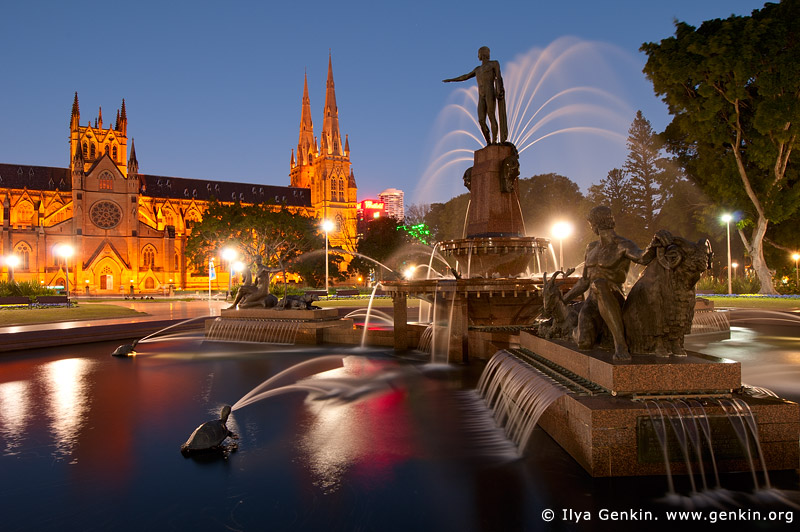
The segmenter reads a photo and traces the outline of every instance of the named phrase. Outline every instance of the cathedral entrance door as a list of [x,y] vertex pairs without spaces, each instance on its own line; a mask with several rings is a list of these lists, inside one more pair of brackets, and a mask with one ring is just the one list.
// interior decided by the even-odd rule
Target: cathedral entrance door
[[109,274],[105,274],[100,276],[100,290],[112,290],[114,285],[113,282],[113,275]]

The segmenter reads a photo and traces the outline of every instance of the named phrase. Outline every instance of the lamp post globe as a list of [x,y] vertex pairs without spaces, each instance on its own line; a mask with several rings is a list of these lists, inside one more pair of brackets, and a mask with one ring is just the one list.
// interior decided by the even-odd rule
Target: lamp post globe
[[721,220],[726,224],[727,240],[727,263],[728,267],[727,271],[728,283],[728,293],[731,294],[732,290],[731,267],[732,267],[731,254],[730,227],[730,223],[733,219],[731,214],[726,213],[721,216]]
[[15,255],[11,255],[6,257],[5,261],[9,269],[9,281],[14,280],[14,269],[19,265],[20,261],[19,257]]
[[66,280],[65,283],[65,291],[68,298],[69,296],[69,277],[68,262],[69,258],[73,255],[74,251],[71,245],[65,244],[59,244],[56,250],[59,256],[60,256],[64,259]]
[[226,301],[230,295],[231,291],[231,279],[233,274],[232,267],[232,263],[238,256],[238,252],[234,249],[229,247],[222,250],[222,255],[223,259],[227,262],[228,270],[228,287],[226,295]]
[[564,267],[563,252],[563,239],[567,238],[573,233],[573,226],[571,223],[564,221],[559,221],[553,225],[551,231],[553,236],[559,240],[559,265],[557,265],[557,269],[563,271]]

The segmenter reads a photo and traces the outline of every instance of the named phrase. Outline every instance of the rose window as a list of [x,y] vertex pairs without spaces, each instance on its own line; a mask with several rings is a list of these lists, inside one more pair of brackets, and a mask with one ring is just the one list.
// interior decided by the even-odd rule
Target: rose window
[[122,214],[120,207],[113,202],[104,200],[98,202],[93,205],[90,211],[90,216],[93,223],[97,226],[103,229],[110,229],[119,224]]

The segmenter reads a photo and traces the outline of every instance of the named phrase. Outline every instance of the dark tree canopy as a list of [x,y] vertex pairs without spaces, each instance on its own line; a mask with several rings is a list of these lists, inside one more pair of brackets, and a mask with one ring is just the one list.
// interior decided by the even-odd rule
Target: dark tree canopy
[[684,206],[674,198],[677,185],[682,182],[679,169],[665,156],[663,139],[653,131],[649,121],[638,111],[628,131],[627,145],[629,151],[623,167],[610,170],[606,178],[589,188],[589,200],[594,205],[606,204],[615,215],[617,232],[642,246],[646,245],[657,231],[665,228],[671,231],[677,231],[674,221],[673,211],[681,210]]
[[265,265],[273,267],[286,267],[295,260],[303,253],[324,248],[324,236],[320,234],[317,220],[284,208],[276,211],[268,206],[260,205],[223,204],[215,200],[210,203],[202,221],[193,223],[187,242],[186,251],[190,258],[198,264],[202,263],[208,255],[226,247],[238,249],[248,263],[252,263],[256,256],[261,256]]
[[734,16],[706,21],[698,28],[678,21],[675,35],[658,43],[645,43],[641,49],[649,56],[644,71],[653,84],[655,92],[663,97],[673,118],[665,132],[669,150],[677,155],[689,178],[718,203],[721,211],[740,211],[745,215],[738,225],[741,238],[750,255],[764,292],[774,292],[769,269],[764,259],[763,242],[770,222],[780,222],[796,216],[800,205],[800,184],[797,165],[790,156],[797,147],[800,110],[800,0],[785,0],[778,4],[768,4],[746,17]]
[[[357,248],[358,253],[381,263],[396,272],[402,268],[397,258],[404,254],[398,252],[413,242],[406,231],[398,230],[399,222],[392,217],[382,217],[369,222],[365,233],[359,242]],[[369,274],[370,270],[376,270],[378,280],[387,278],[387,271],[369,260],[356,255],[350,264],[350,271],[365,276]]]

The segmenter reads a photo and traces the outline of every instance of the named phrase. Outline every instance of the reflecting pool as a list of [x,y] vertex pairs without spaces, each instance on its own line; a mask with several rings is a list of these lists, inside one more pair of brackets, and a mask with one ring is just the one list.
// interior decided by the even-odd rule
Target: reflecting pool
[[[120,359],[109,356],[120,341],[4,355],[0,362],[0,498],[4,509],[1,530],[496,530],[608,530],[611,525],[600,518],[602,511],[652,511],[660,520],[649,529],[668,528],[664,512],[674,507],[664,500],[667,485],[663,477],[592,479],[542,431],[537,428],[524,458],[515,458],[498,440],[494,428],[471,394],[481,367],[429,368],[419,353],[397,358],[392,351],[297,347],[277,349],[187,340],[139,343],[136,357]],[[221,404],[233,404],[268,378],[309,358],[343,354],[344,367],[316,375],[297,374],[302,378],[372,382],[390,370],[397,376],[347,398],[292,392],[276,395],[233,411],[228,427],[240,435],[239,448],[226,459],[217,453],[184,459],[178,448],[201,422],[218,417]],[[753,489],[750,473],[724,475],[723,484],[747,509],[760,507],[747,495]],[[773,473],[772,484],[787,491],[798,489],[797,472]],[[687,493],[689,483],[678,476],[676,490]],[[614,523],[614,528],[641,527],[641,522]],[[543,521],[545,510],[554,510],[554,522]],[[585,513],[580,523],[568,510]],[[743,530],[753,523],[736,523]]]

